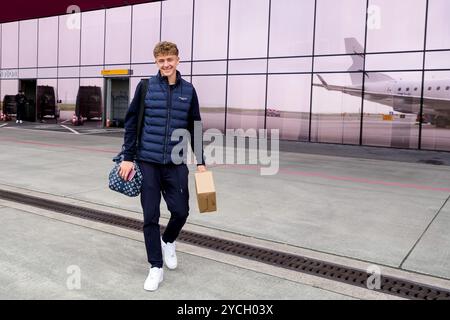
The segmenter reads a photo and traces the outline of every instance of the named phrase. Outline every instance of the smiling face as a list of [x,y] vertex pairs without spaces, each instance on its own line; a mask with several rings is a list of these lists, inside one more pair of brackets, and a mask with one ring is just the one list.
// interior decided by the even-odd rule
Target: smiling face
[[154,49],[153,54],[154,52],[155,62],[162,76],[168,77],[169,83],[174,84],[176,80],[176,70],[180,60],[178,55],[179,53],[176,44],[169,42],[165,41],[157,44]]
[[158,67],[162,76],[164,76],[168,77],[169,81],[172,80],[176,79],[176,73],[177,67],[179,63],[179,57],[176,55],[172,55],[168,54],[170,55],[158,55],[155,60]]

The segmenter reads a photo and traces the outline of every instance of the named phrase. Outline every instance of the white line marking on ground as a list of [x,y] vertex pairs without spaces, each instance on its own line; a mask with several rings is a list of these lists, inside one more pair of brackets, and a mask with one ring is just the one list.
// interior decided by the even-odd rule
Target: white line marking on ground
[[7,123],[0,125],[0,128],[3,127],[7,126],[9,124]]
[[62,127],[66,129],[71,131],[72,132],[76,134],[80,134],[80,133],[73,129],[64,125],[59,125]]
[[99,134],[99,133],[103,134],[104,133],[124,133],[124,130],[113,130],[97,129],[93,129],[87,132],[81,133],[79,134],[86,135]]
[[53,133],[64,134],[68,134],[72,135],[73,134],[72,132],[60,131],[53,130],[37,129],[29,129],[21,127],[17,127],[7,126],[9,127],[5,127],[5,129],[14,130],[21,130],[33,132],[37,134],[38,133]]
[[70,121],[70,119],[66,119],[68,120],[64,120],[63,122],[60,123],[62,124],[66,123]]

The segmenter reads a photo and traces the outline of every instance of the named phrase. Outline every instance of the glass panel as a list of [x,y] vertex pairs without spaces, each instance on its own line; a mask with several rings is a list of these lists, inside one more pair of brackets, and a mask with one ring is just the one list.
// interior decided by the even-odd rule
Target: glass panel
[[249,76],[229,76],[228,81],[228,95],[227,118],[227,129],[264,129],[265,103],[266,80],[266,76],[253,75]]
[[366,70],[401,70],[422,69],[423,61],[423,53],[403,53],[401,54],[398,53],[394,54],[380,54],[370,55],[370,54],[366,56]]
[[160,34],[160,10],[161,2],[156,3],[152,3],[137,5],[133,6],[133,17],[132,40],[132,62],[137,63],[142,63],[154,61],[153,52],[154,46],[159,42]]
[[21,21],[19,27],[19,67],[37,67],[37,20],[29,20],[25,21]]
[[105,63],[109,64],[122,63],[126,63],[130,62],[130,54],[131,22],[131,6],[109,9],[106,12],[106,36]]
[[57,100],[57,79],[38,79],[37,82],[36,105],[37,115],[37,119],[43,122],[49,122],[54,123],[58,117],[59,114]]
[[275,57],[306,55],[312,55],[313,34],[314,20],[314,12],[315,0],[271,0],[271,7],[270,43],[270,56]]
[[98,127],[103,127],[102,119],[104,107],[104,100],[103,102],[104,93],[103,89],[104,83],[104,78],[92,78],[88,79],[84,78],[80,78],[80,87],[77,92],[78,110],[83,117],[89,120],[92,117],[93,124]]
[[95,11],[82,13],[81,26],[82,26],[81,35],[81,65],[88,65],[103,64],[104,60],[104,30],[105,10]]
[[91,66],[89,67],[81,67],[80,74],[81,77],[97,77],[101,76],[101,73],[103,69],[103,66]]
[[57,68],[41,68],[37,70],[38,72],[38,78],[57,78]]
[[450,49],[450,37],[448,36],[450,32],[450,20],[448,17],[448,12],[450,12],[450,2],[447,0],[433,0],[429,1],[428,14],[427,49]]
[[269,0],[231,0],[230,27],[230,58],[246,58],[267,57],[268,29]]
[[132,65],[133,75],[136,76],[143,76],[147,77],[148,76],[152,76],[156,74],[158,70],[155,64],[135,64],[137,65]]
[[[223,59],[227,59],[228,18],[229,6],[229,0],[217,0],[213,1],[207,0],[195,0],[195,7],[194,30],[194,60],[202,60]],[[205,32],[205,30],[215,30],[212,32]]]
[[[19,86],[18,80],[1,80],[0,83],[0,90],[2,107],[1,110],[3,110],[3,104],[6,95],[13,95],[15,96],[18,92],[18,84]],[[7,99],[12,99],[12,97],[8,97]]]
[[440,52],[430,52],[426,53],[426,69],[450,69],[450,51],[444,51]]
[[57,79],[37,79],[37,85],[40,86],[49,86],[53,87],[55,91],[55,96],[56,94],[57,90]]
[[285,58],[281,59],[269,59],[269,73],[280,73],[301,72],[311,72],[312,64],[312,58]]
[[309,121],[310,105],[311,75],[269,75],[268,91],[267,114],[266,124],[267,122],[267,129],[280,129],[280,139],[295,140],[302,140],[307,141],[309,137]]
[[345,39],[351,38],[360,43],[364,43],[365,33],[366,0],[340,0],[338,6],[335,0],[317,0],[317,14],[315,44],[315,54],[334,54],[353,53],[346,48]]
[[363,67],[363,60],[360,56],[356,55],[349,56],[334,56],[320,57],[316,57],[314,61],[314,72],[321,72],[344,71],[362,71]]
[[226,76],[202,76],[200,77],[193,77],[193,81],[199,100],[201,114],[203,127],[204,130],[213,128],[224,131],[225,116]]
[[202,74],[226,74],[226,61],[221,61],[217,62],[195,62],[193,65],[193,73],[197,75]]
[[71,120],[75,112],[76,98],[79,86],[79,79],[58,79],[58,96],[57,94],[58,105],[60,109],[61,119],[62,122]]
[[53,17],[49,18],[39,19],[39,27],[38,60],[38,66],[43,67],[53,67],[57,66],[58,46],[58,17]]
[[436,72],[425,72],[425,78],[423,119],[422,130],[422,149],[439,150],[443,150],[450,151],[450,71]]
[[311,132],[311,141],[316,142],[321,142],[347,144],[359,144],[361,112],[361,98],[362,92],[361,88],[362,78],[362,73],[347,74],[329,74],[315,75],[314,79]]
[[183,62],[178,65],[177,69],[181,74],[183,76],[187,76],[191,74],[191,63],[190,63]]
[[18,22],[14,22],[12,23],[8,23],[2,24],[1,50],[2,55],[1,56],[1,68],[18,68]]
[[58,77],[61,78],[79,77],[80,69],[79,67],[67,67],[65,68],[58,68]]
[[131,103],[132,99],[133,99],[135,94],[136,88],[138,84],[141,80],[141,78],[133,77],[134,78],[130,78],[130,89],[129,100],[129,104]]
[[17,79],[19,74],[18,69],[7,69],[3,70],[0,70],[0,79]]
[[106,64],[104,67],[105,70],[123,70],[123,69],[127,70],[131,67],[130,66],[129,64],[125,64],[119,65],[121,64],[110,65]]
[[412,50],[423,50],[424,44],[425,16],[426,0],[370,0],[370,13],[373,15],[369,19],[367,45],[367,52],[401,51]]
[[33,79],[37,78],[37,69],[33,68],[28,68],[30,69],[19,69],[19,78],[23,78],[24,79],[29,78]]
[[260,59],[256,60],[237,60],[229,61],[229,73],[232,74],[259,73],[266,73],[267,64],[267,60],[265,59]]
[[363,134],[363,145],[372,145],[403,148],[418,148],[418,137],[419,127],[416,122],[418,114],[420,113],[420,100],[422,84],[422,76],[421,72],[402,72],[380,73],[369,72],[366,76],[365,85],[364,115]]
[[[69,15],[60,16],[59,25],[59,66],[77,66],[80,62],[79,58],[80,54],[80,14],[75,14]],[[75,23],[73,23],[75,19]]]
[[192,33],[192,24],[193,2],[192,0],[172,0],[162,2],[162,17],[163,21],[162,26],[162,40],[173,42],[178,46],[180,59],[184,61],[191,61]]

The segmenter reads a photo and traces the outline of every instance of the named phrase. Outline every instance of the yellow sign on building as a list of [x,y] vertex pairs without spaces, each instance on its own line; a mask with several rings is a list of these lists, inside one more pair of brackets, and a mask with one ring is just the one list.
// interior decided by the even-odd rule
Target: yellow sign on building
[[126,75],[130,75],[132,74],[132,70],[128,69],[115,69],[107,70],[109,69],[105,69],[101,71],[101,74],[104,76],[109,76]]

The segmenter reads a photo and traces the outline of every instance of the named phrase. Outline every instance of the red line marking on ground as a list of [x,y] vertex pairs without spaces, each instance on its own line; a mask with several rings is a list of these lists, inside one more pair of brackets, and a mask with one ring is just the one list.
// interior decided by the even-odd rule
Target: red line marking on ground
[[[280,168],[279,173],[290,175],[309,177],[316,177],[330,180],[351,182],[374,185],[379,185],[393,187],[405,188],[421,190],[445,192],[450,193],[450,188],[426,186],[422,185],[402,183],[386,181],[371,180],[363,178],[359,178],[340,176],[336,176],[315,172],[307,172]],[[24,144],[37,145],[59,148],[71,148],[84,151],[107,153],[118,153],[117,150],[102,149],[86,147],[74,146],[59,144],[54,144],[32,141],[20,140],[8,138],[0,138],[0,141],[6,141]],[[244,170],[258,170],[264,166],[256,165],[242,165],[219,164],[207,166],[209,168],[230,168]]]
[[[315,172],[307,172],[280,168],[279,173],[290,175],[308,177],[314,177],[321,178],[329,180],[342,181],[366,184],[375,185],[404,188],[432,191],[446,192],[450,193],[450,188],[429,186],[414,184],[395,182],[388,181],[372,180],[363,178],[359,178],[340,176],[335,176],[323,173]],[[218,168],[229,168],[245,170],[258,170],[263,166],[253,165],[216,165],[207,167],[212,168],[210,167]]]
[[95,152],[108,153],[118,153],[118,151],[116,150],[101,149],[88,147],[75,146],[60,144],[54,144],[38,142],[34,141],[20,140],[8,138],[0,138],[0,141],[5,141],[18,143],[23,144],[36,145],[52,147],[59,148],[70,148],[85,151]]

